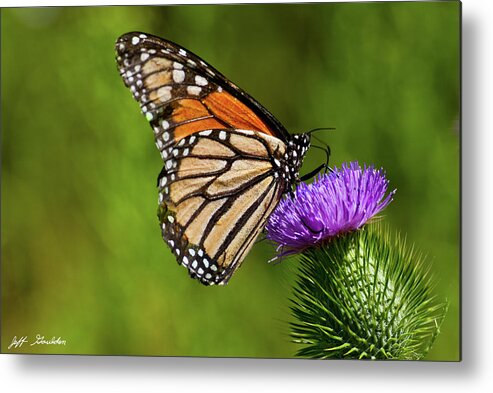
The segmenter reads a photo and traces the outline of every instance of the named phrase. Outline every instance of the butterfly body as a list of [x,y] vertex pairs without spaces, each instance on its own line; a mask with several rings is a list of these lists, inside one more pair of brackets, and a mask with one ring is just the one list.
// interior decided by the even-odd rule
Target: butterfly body
[[163,236],[179,263],[187,268],[191,276],[206,285],[225,284],[240,265],[280,199],[299,179],[299,169],[310,143],[309,134],[290,135],[276,118],[251,97],[194,54],[171,42],[143,33],[128,33],[119,38],[116,43],[117,61],[124,83],[129,87],[154,131],[154,137],[164,163],[163,169],[158,177],[159,197],[158,215]]

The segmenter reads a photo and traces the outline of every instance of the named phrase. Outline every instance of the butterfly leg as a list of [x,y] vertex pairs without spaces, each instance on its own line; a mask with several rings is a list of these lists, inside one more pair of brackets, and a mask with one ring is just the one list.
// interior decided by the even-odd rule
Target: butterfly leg
[[313,177],[318,173],[319,173],[324,167],[327,172],[327,169],[331,170],[330,167],[326,166],[328,165],[324,163],[325,164],[322,164],[310,172],[304,175],[300,178],[300,181],[304,181]]
[[[312,145],[315,149],[319,149],[324,151],[326,159],[325,160],[325,164],[321,165],[318,169],[318,171],[316,170],[312,172],[316,173],[321,170],[320,169],[324,168],[324,173],[331,172],[332,172],[332,170],[329,166],[330,150],[330,149],[329,145],[325,145],[325,147],[318,146],[316,145]],[[307,177],[310,178],[311,176]]]
[[331,153],[331,151],[329,146],[327,143],[326,148],[325,150],[324,148],[326,155],[326,160],[325,169],[324,173],[327,173],[327,171],[332,172],[334,171],[329,167],[329,160]]

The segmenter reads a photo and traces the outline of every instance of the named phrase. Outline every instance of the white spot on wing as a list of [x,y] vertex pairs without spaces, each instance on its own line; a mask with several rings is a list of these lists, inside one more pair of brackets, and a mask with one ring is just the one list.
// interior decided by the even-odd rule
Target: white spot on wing
[[206,86],[208,83],[208,81],[203,77],[199,75],[196,75],[195,79],[195,83],[199,86]]
[[173,79],[175,83],[181,83],[184,81],[185,77],[185,72],[182,70],[173,70]]
[[254,135],[255,133],[253,131],[249,130],[238,130],[240,129],[237,130],[235,131],[246,135]]
[[157,93],[159,97],[160,101],[165,102],[171,99],[171,91],[172,87],[170,86],[163,86],[157,90]]
[[188,86],[187,89],[187,93],[191,95],[199,95],[202,89],[198,86]]
[[132,43],[133,45],[137,45],[140,41],[139,37],[135,36],[132,38]]

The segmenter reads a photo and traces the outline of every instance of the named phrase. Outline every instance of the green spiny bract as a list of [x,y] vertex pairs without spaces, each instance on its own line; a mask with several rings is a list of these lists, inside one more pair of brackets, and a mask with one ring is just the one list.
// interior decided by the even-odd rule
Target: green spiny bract
[[424,270],[422,257],[411,249],[407,251],[405,243],[398,238],[393,239],[378,226],[373,226],[333,239],[320,247],[307,249],[301,255],[300,267],[291,308],[296,321],[291,323],[291,335],[294,341],[303,345],[296,355],[311,358],[386,359],[420,359],[424,357],[434,342],[446,312],[446,304],[438,301],[432,293],[432,280],[428,270]]

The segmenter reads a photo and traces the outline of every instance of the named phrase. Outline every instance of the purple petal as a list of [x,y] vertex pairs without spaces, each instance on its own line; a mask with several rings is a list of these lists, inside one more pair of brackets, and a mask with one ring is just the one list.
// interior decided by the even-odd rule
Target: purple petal
[[278,243],[283,255],[293,253],[316,245],[333,237],[361,228],[368,220],[381,211],[392,201],[395,190],[386,195],[388,183],[383,169],[377,170],[372,166],[362,168],[356,161],[349,164],[343,164],[340,170],[334,167],[333,172],[319,177],[311,184],[300,183],[295,192],[294,198],[288,195],[281,201],[270,217],[266,227],[268,238]]

